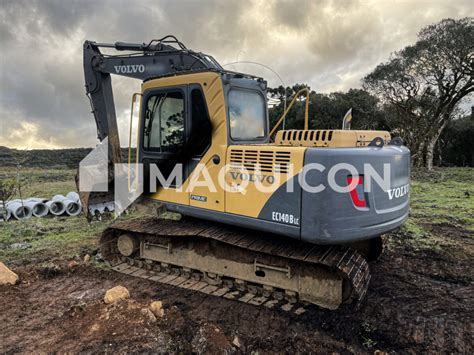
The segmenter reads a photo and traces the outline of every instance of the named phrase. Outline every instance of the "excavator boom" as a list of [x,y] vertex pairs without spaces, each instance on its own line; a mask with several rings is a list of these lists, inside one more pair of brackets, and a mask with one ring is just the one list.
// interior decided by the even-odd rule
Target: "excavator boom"
[[[85,41],[83,48],[83,59],[86,93],[90,100],[97,127],[98,139],[101,141],[108,137],[109,147],[109,158],[111,163],[121,163],[122,160],[111,78],[111,74],[139,79],[143,81],[157,77],[203,70],[224,70],[214,58],[208,55],[189,50],[173,36],[167,36],[157,40],[153,40],[147,44],[140,44],[117,42],[113,44]],[[101,53],[100,48],[105,48],[131,52],[127,54],[109,55]],[[171,45],[175,44],[178,48]]]
[[[100,142],[108,138],[108,152],[109,166],[108,170],[109,191],[105,193],[83,191],[79,192],[83,208],[89,220],[94,217],[95,206],[111,206],[114,200],[113,187],[114,165],[123,162],[113,94],[111,75],[125,76],[143,81],[160,77],[200,71],[223,71],[223,69],[212,56],[190,50],[173,36],[166,36],[160,39],[153,40],[146,44],[117,42],[113,44],[90,41],[85,41],[83,47],[83,60],[86,94],[89,98],[97,129],[97,135]],[[101,49],[125,52],[122,54],[103,54]],[[79,173],[76,182],[79,187]]]

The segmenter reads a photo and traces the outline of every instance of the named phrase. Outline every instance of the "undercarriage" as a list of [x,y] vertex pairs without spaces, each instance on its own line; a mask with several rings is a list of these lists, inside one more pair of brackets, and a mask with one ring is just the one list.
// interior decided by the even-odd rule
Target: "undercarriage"
[[306,304],[314,304],[324,308],[335,309],[344,303],[358,304],[363,298],[368,287],[370,276],[368,262],[362,255],[373,260],[381,254],[381,237],[349,246],[324,246],[294,241],[287,238],[190,218],[184,217],[180,220],[156,218],[143,218],[115,223],[103,232],[100,244],[102,255],[116,271],[216,296],[229,298],[256,305],[261,305],[271,308],[276,307],[302,313]]

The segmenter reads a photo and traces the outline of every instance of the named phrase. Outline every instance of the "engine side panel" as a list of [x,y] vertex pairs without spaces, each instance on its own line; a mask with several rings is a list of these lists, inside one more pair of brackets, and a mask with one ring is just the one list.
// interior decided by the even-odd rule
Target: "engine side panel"
[[[387,232],[400,226],[408,218],[409,203],[410,151],[405,147],[387,145],[383,147],[320,149],[312,148],[306,149],[305,164],[318,163],[325,167],[324,171],[312,170],[307,173],[306,180],[310,186],[324,185],[325,189],[317,193],[302,190],[301,240],[321,244],[336,244],[368,239]],[[345,163],[354,166],[362,183],[356,188],[355,195],[348,192],[336,192],[328,185],[332,179],[340,186],[348,186],[348,178],[352,175],[347,169],[341,169],[336,172],[333,179],[330,176],[330,169],[340,163]],[[371,179],[371,188],[369,192],[368,183],[371,166],[378,175],[384,177],[384,165],[390,169],[390,187],[385,189]]]
[[[301,194],[296,185],[293,192],[287,192],[286,186],[294,181],[294,177],[301,169],[303,165],[305,148],[299,147],[280,147],[272,145],[237,145],[229,147],[227,154],[226,171],[225,175],[227,187],[226,196],[226,212],[238,215],[262,219],[275,222],[282,222],[272,214],[272,207],[277,212],[291,211],[298,220],[301,203]],[[284,223],[294,226],[299,227],[299,223]],[[276,202],[279,206],[274,206]]]

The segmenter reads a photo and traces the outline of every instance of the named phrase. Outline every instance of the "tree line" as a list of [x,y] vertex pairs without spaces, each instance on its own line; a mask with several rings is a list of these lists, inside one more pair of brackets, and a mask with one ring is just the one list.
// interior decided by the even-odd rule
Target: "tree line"
[[[474,124],[473,111],[474,73],[474,19],[470,17],[457,20],[445,19],[438,23],[427,26],[420,31],[416,43],[392,54],[386,62],[382,63],[362,79],[362,88],[326,94],[311,91],[309,109],[310,129],[341,129],[343,116],[349,108],[353,109],[352,129],[377,129],[390,131],[393,135],[401,137],[412,152],[412,161],[415,166],[431,169],[434,164],[474,166],[474,156],[472,132]],[[286,94],[288,103],[292,96],[306,85],[298,84],[286,89],[282,86],[269,89],[269,94],[272,98],[279,99],[279,103],[270,109],[270,124],[274,125],[283,112],[283,100]],[[285,128],[302,128],[304,119],[304,104],[302,96],[289,112],[285,121]]]

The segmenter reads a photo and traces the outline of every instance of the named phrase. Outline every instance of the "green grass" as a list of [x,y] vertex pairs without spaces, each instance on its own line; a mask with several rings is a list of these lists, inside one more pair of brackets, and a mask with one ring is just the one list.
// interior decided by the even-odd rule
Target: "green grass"
[[[43,218],[31,218],[27,220],[11,220],[7,222],[0,222],[0,261],[23,263],[36,259],[72,258],[93,250],[98,245],[98,238],[103,230],[110,224],[112,220],[95,221],[88,223],[83,215],[75,217],[68,217],[64,216],[56,217],[50,216]],[[21,192],[22,198],[35,197],[50,198],[57,194],[65,194],[71,191],[76,191],[75,180],[76,169],[47,169],[25,168],[20,170]],[[17,169],[8,167],[0,169],[0,178],[17,176]],[[29,249],[16,249],[9,247],[15,243],[28,243]],[[139,216],[142,212],[137,211],[129,215],[119,217],[123,219]],[[19,191],[16,191],[14,198],[20,198]]]
[[474,233],[474,188],[472,184],[472,179],[474,175],[474,168],[439,168],[429,172],[422,170],[415,170],[412,175],[411,190],[410,196],[411,202],[410,218],[401,228],[401,232],[409,236],[408,242],[419,248],[427,248],[441,251],[444,247],[458,243],[457,237],[444,235],[446,229],[462,237],[472,237]]
[[[97,236],[106,226],[107,222],[95,222],[89,225],[82,215],[77,217],[58,217],[34,218],[20,221],[10,220],[9,222],[0,224],[0,260],[20,262],[39,257],[45,259],[59,257],[69,258],[78,254],[82,248],[89,246],[95,246]],[[40,197],[49,199],[57,194],[65,194],[76,189],[74,179],[75,169],[51,169],[21,168],[19,176],[17,169],[13,167],[0,168],[0,177],[14,177],[20,180],[20,189],[15,192],[14,198]],[[14,243],[28,243],[30,247],[26,249],[13,249],[9,246]]]
[[[57,258],[71,258],[80,254],[82,249],[93,249],[97,244],[97,235],[107,226],[107,222],[95,222],[88,224],[83,216],[73,217],[33,218],[25,221],[12,221],[7,223],[3,223],[0,235],[0,244],[4,244],[0,251],[0,260],[13,261],[25,261],[34,257],[39,257],[42,259]],[[8,246],[14,243],[28,243],[31,247],[23,250],[17,249],[13,249]]]
[[[0,224],[0,260],[9,262],[28,263],[29,260],[38,259],[42,260],[55,259],[68,259],[81,256],[86,253],[91,253],[98,245],[98,240],[101,233],[113,221],[110,219],[105,219],[101,221],[93,221],[89,224],[83,215],[73,217],[68,217],[62,216],[58,217],[32,218],[20,221],[12,220],[6,223]],[[123,220],[138,217],[145,214],[140,211],[135,211],[130,214],[118,217]],[[17,249],[9,247],[15,243],[27,243],[29,247],[26,249]]]
[[432,224],[437,224],[446,223],[466,229],[470,231],[474,231],[474,187],[473,185],[474,169],[468,168],[446,168],[442,169],[437,169],[429,174],[414,174],[416,178],[424,180],[414,180],[412,184],[411,205],[413,217],[419,222],[427,221]]
[[21,193],[22,198],[35,197],[39,197],[50,198],[57,194],[65,194],[71,191],[76,191],[75,180],[76,169],[49,169],[27,168],[21,168],[19,171],[19,176],[17,169],[13,167],[0,167],[0,178],[5,178],[5,177],[19,179],[20,183],[20,191],[17,190],[15,194],[14,198],[19,198]]
[[[474,189],[472,185],[473,168],[440,168],[431,172],[413,171],[411,194],[411,208],[410,217],[407,222],[391,239],[391,243],[409,243],[418,248],[426,248],[442,251],[444,247],[455,244],[457,238],[472,238],[474,230]],[[76,217],[61,217],[33,218],[23,221],[0,222],[0,261],[18,263],[55,258],[69,258],[89,252],[97,247],[98,237],[111,222],[107,221],[87,223],[83,216]],[[56,169],[50,170],[29,168],[21,170],[22,196],[26,198],[32,196],[49,198],[59,193],[64,194],[75,189],[74,177],[75,169]],[[16,175],[16,168],[0,168],[0,177]],[[9,248],[12,243],[29,243],[32,247],[22,250]],[[138,211],[120,218],[129,218],[147,213]],[[443,234],[446,227],[452,232],[449,238]],[[397,238],[398,232],[409,238]]]

